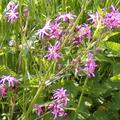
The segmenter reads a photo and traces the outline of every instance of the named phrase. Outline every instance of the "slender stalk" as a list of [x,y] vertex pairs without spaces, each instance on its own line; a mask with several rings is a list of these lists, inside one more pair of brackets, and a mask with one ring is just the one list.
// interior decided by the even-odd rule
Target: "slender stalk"
[[88,78],[86,78],[84,83],[83,87],[80,98],[79,99],[77,107],[75,111],[75,114],[73,120],[77,120],[77,117],[76,119],[77,115],[77,114],[79,110],[82,100],[85,90],[86,84],[87,86]]
[[[25,84],[27,75],[27,62],[26,51],[23,47],[25,42],[26,37],[25,36],[25,31],[23,29],[22,12],[21,9],[22,11],[22,4],[23,0],[19,0],[19,17],[20,31],[21,37],[22,49],[19,55],[20,55],[20,59],[22,66],[21,64],[22,68],[23,80],[23,84]],[[23,94],[23,112],[26,112],[26,107],[25,100],[26,94],[24,90],[22,91],[24,91]]]
[[15,107],[16,99],[16,87],[14,91],[14,96],[11,102],[12,102],[12,107],[10,116],[10,120],[14,119],[13,118],[14,111]]
[[48,70],[44,77],[44,78],[39,87],[35,95],[30,104],[26,113],[24,114],[23,115],[22,120],[28,120],[28,116],[31,111],[32,110],[35,103],[39,95],[45,86],[45,81],[47,77],[49,74],[49,72],[54,64],[51,64],[51,65]]
[[40,93],[43,88],[43,84],[41,84],[39,88],[31,102],[26,113],[24,114],[22,120],[28,120],[28,116],[31,111],[32,110],[35,103]]

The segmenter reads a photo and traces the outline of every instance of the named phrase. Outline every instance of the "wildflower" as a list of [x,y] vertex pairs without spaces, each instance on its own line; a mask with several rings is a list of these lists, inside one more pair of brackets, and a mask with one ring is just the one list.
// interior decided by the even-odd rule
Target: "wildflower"
[[94,27],[97,27],[98,24],[101,25],[103,20],[103,18],[101,14],[97,12],[94,14],[88,15],[91,17],[87,20],[90,20],[94,25]]
[[65,117],[67,115],[64,110],[61,106],[61,105],[54,102],[53,102],[48,106],[48,110],[49,108],[51,110],[54,117],[54,120],[58,117]]
[[14,10],[12,11],[17,10],[18,6],[15,2],[9,2],[7,6],[8,8],[8,10]]
[[66,106],[69,99],[67,97],[66,93],[66,89],[60,88],[62,89],[58,89],[54,92],[53,97],[57,103],[60,103],[64,105],[65,106]]
[[18,12],[16,12],[12,10],[10,10],[10,11],[6,13],[6,16],[8,20],[8,22],[13,22],[17,20],[18,18]]
[[55,120],[57,117],[64,117],[68,114],[64,111],[63,107],[65,107],[66,106],[69,99],[67,97],[66,93],[66,89],[62,88],[59,89],[55,90],[57,91],[54,91],[53,97],[54,99],[53,103],[52,101],[48,107],[48,109],[50,109],[54,117]]
[[6,93],[6,90],[4,85],[2,84],[1,83],[0,88],[1,96],[4,97]]
[[35,106],[36,112],[37,110],[37,115],[40,116],[41,115],[43,111],[41,105],[36,104]]
[[78,45],[79,44],[83,43],[82,42],[82,37],[74,37],[73,39],[73,43]]
[[78,32],[79,32],[79,36],[82,37],[90,38],[91,32],[90,28],[87,24],[83,24],[80,28]]
[[91,35],[91,31],[89,26],[86,24],[81,25],[83,26],[77,26],[77,29],[76,27],[78,34],[74,36],[76,37],[73,38],[73,43],[79,45],[77,44],[81,44],[83,39],[86,38],[88,38],[90,40]]
[[104,25],[110,29],[111,29],[115,28],[120,27],[120,13],[112,4],[111,8],[111,12],[105,14],[103,21]]
[[51,31],[50,35],[49,35],[51,39],[55,39],[59,37],[62,33],[62,30],[60,28],[60,23],[58,24],[50,24]]
[[54,46],[50,46],[48,49],[48,53],[45,57],[49,58],[47,59],[49,60],[53,60],[58,61],[58,58],[62,58],[60,51],[59,53],[60,47],[60,43],[61,42],[57,41]]
[[50,20],[46,22],[45,26],[41,29],[38,30],[36,34],[37,36],[38,34],[39,39],[43,39],[44,37],[49,35],[49,32],[50,34],[52,30],[50,26]]
[[68,22],[70,20],[75,20],[73,19],[77,17],[76,16],[70,13],[66,13],[61,15],[60,15],[54,20],[57,22],[61,20],[65,22]]
[[12,22],[11,23],[16,21],[18,18],[18,13],[17,8],[18,10],[18,4],[14,3],[15,2],[10,2],[8,5],[9,8],[7,12],[6,11],[6,16],[8,20],[8,22]]
[[9,88],[10,87],[14,87],[16,83],[17,85],[18,81],[16,78],[9,75],[7,76],[3,76],[1,80],[0,79],[0,84],[7,84]]
[[88,59],[86,64],[85,65],[84,70],[89,77],[94,77],[96,75],[94,74],[95,70],[96,66],[97,66],[94,59],[93,58],[93,54],[91,53],[88,54]]

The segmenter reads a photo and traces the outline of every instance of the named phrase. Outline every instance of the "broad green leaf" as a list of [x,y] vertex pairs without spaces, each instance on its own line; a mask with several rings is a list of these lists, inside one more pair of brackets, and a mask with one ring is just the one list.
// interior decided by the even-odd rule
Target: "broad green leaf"
[[112,81],[116,80],[120,80],[120,74],[116,75],[112,77],[111,76],[111,80],[114,80]]
[[106,47],[107,47],[112,50],[120,53],[120,44],[115,42],[107,42],[105,43]]

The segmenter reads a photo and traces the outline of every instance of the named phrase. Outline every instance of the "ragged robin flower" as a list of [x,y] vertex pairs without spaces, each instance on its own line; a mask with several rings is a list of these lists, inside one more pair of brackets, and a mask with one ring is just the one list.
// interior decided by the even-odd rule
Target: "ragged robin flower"
[[61,52],[59,52],[61,43],[58,41],[57,41],[54,46],[50,46],[48,49],[48,51],[47,55],[44,56],[49,60],[53,60],[58,61],[59,58],[63,58],[61,54]]
[[93,57],[93,54],[92,53],[88,53],[88,57],[87,62],[85,65],[84,69],[85,73],[89,76],[87,77],[95,77],[95,74],[94,74],[96,66],[97,66]]

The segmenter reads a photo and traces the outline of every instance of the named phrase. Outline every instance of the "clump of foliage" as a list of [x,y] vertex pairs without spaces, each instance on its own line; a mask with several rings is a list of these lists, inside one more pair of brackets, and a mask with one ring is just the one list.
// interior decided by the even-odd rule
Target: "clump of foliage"
[[120,3],[119,0],[112,1],[110,0],[103,1],[93,0],[78,0],[80,1],[72,0],[29,0],[31,1],[23,0],[5,0],[0,2],[0,38],[1,42],[0,47],[0,119],[5,120],[48,120],[55,120],[59,119],[74,120],[119,120],[120,118],[120,75],[120,43],[119,39],[120,31],[120,14],[119,7]]

